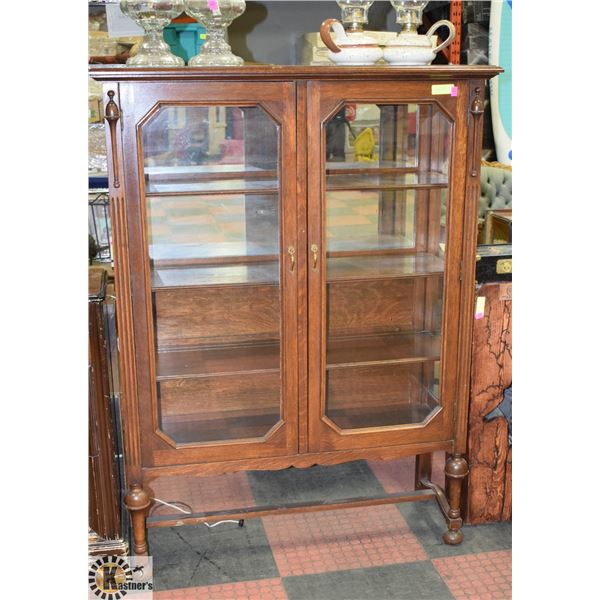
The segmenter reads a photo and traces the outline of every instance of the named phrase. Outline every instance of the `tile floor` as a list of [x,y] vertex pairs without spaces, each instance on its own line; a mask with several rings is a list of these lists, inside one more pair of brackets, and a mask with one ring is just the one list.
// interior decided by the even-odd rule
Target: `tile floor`
[[[503,523],[464,527],[464,543],[457,547],[445,546],[441,540],[446,524],[435,502],[416,502],[365,508],[307,513],[247,520],[241,529],[236,523],[225,523],[209,529],[206,525],[149,528],[149,542],[153,558],[157,600],[352,600],[442,600],[509,599],[511,595],[511,524]],[[410,490],[412,486],[414,459],[386,462],[361,461],[330,467],[317,467],[269,472],[253,472],[198,479],[171,478],[154,482],[153,490],[155,497],[186,502],[197,512],[256,505],[272,505],[283,502],[339,499]],[[434,480],[442,482],[443,458],[441,454],[434,462]],[[153,518],[166,513],[162,508]]]

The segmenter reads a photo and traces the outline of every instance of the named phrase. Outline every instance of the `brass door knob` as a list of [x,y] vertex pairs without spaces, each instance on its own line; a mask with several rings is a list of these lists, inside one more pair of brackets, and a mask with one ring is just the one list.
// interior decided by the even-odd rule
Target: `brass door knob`
[[313,269],[315,270],[317,269],[318,259],[318,251],[319,253],[318,247],[316,244],[312,244],[311,247],[311,251],[313,254]]
[[293,246],[289,246],[287,251],[290,257],[290,261],[291,263],[290,268],[291,272],[294,272],[295,268],[296,259],[295,254],[295,249]]

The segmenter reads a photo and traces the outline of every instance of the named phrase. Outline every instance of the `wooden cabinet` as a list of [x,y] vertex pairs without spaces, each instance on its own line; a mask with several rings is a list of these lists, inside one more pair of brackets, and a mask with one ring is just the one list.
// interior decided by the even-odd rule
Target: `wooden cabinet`
[[[482,112],[485,81],[501,71],[494,67],[358,68],[253,66],[244,68],[159,70],[94,68],[91,76],[104,82],[115,251],[127,470],[135,552],[147,551],[144,519],[151,502],[152,480],[164,474],[194,475],[339,463],[360,458],[393,458],[418,454],[417,490],[401,499],[437,498],[449,524],[447,543],[460,543],[460,481],[468,472],[465,453]],[[448,495],[429,480],[430,453],[448,451]],[[191,522],[215,520],[214,514],[185,517]],[[372,501],[400,501],[395,496]]]

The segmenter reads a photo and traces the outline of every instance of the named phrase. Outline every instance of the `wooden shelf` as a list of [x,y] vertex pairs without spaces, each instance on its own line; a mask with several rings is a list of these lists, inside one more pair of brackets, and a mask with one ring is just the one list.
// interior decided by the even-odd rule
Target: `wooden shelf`
[[250,411],[240,410],[225,412],[219,415],[212,415],[212,418],[199,418],[199,415],[188,415],[185,420],[179,420],[167,418],[163,419],[162,430],[178,443],[199,443],[215,441],[261,438],[280,420],[280,414],[271,411],[254,414]]
[[[233,346],[210,347],[164,351],[157,352],[157,380],[209,377],[248,373],[271,372],[279,371],[280,365],[280,348],[277,342]],[[416,334],[393,334],[336,338],[330,338],[327,347],[327,370],[362,366],[422,362],[440,360],[440,336],[427,333]]]
[[161,351],[157,352],[156,359],[157,380],[211,377],[245,373],[274,372],[278,371],[280,367],[280,348],[278,342],[236,346],[208,347],[201,348]]
[[217,263],[227,264],[232,263],[241,264],[248,257],[252,257],[252,262],[267,262],[279,254],[278,240],[276,239],[269,245],[267,240],[262,244],[251,242],[218,242],[202,244],[150,244],[149,249],[149,254],[156,267],[165,266],[189,266],[193,264],[198,264],[201,260],[204,264]]
[[444,260],[432,254],[418,253],[420,254],[386,255],[372,255],[333,257],[327,258],[327,283],[342,281],[381,279],[404,277],[418,277],[444,274]]
[[414,238],[397,234],[374,234],[376,235],[358,236],[358,235],[348,239],[340,238],[327,238],[327,254],[335,252],[345,252],[349,256],[356,252],[365,251],[398,250],[410,248],[414,248]]
[[356,336],[341,338],[330,338],[327,345],[327,370],[375,365],[410,363],[440,360],[440,336],[427,333],[417,333],[415,334],[393,334],[366,336]]
[[146,196],[167,195],[212,195],[235,194],[275,194],[279,191],[277,171],[254,168],[249,166],[232,164],[226,165],[187,166],[173,167],[145,167]]
[[[266,262],[184,265],[180,267],[156,268],[152,269],[152,289],[155,290],[203,286],[213,287],[218,286],[272,285],[279,284],[279,261],[267,261]],[[444,271],[444,259],[428,254],[412,254],[410,255],[366,255],[331,257],[327,258],[327,283],[335,282],[442,275]]]
[[403,172],[414,173],[417,169],[414,157],[409,158],[405,156],[403,160],[400,156],[397,160],[379,160],[371,162],[361,161],[326,161],[326,174],[337,172],[344,173],[363,173],[386,172]]
[[405,425],[421,423],[431,414],[433,408],[425,404],[406,404],[391,408],[389,406],[381,407],[374,405],[368,405],[362,408],[342,409],[334,409],[327,411],[327,416],[342,429],[360,429],[370,427],[379,427]]
[[256,285],[277,285],[279,281],[279,262],[275,261],[239,264],[205,265],[194,265],[177,268],[156,268],[152,270],[152,290],[208,286],[233,286]]
[[383,173],[379,174],[371,173],[360,173],[358,168],[356,174],[331,174],[326,176],[326,185],[327,191],[368,190],[388,190],[445,188],[449,185],[447,176],[439,173]]
[[259,194],[263,195],[270,194],[277,194],[279,191],[277,180],[245,180],[240,179],[236,180],[208,181],[203,182],[183,183],[170,183],[164,182],[148,183],[146,189],[146,197],[191,195],[195,196],[208,195],[226,195]]

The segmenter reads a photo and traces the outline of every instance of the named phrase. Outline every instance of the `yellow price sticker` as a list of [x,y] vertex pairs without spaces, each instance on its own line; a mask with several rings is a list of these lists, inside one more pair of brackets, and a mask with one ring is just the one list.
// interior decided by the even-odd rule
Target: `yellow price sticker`
[[458,87],[454,84],[433,84],[431,87],[431,95],[449,95],[455,97],[458,95]]

